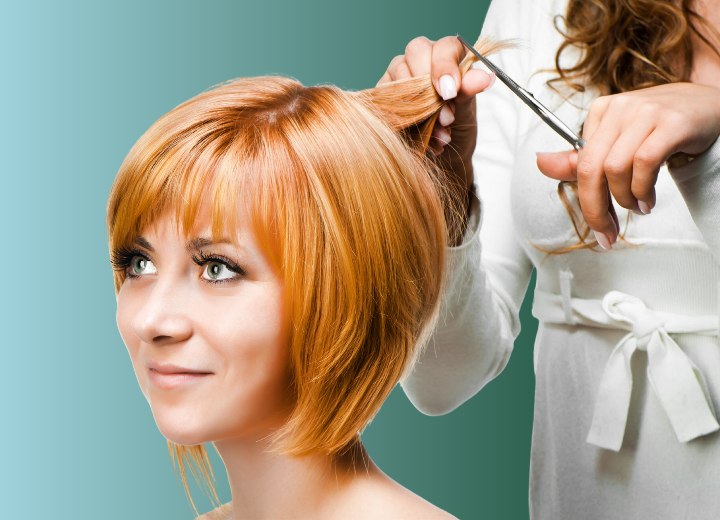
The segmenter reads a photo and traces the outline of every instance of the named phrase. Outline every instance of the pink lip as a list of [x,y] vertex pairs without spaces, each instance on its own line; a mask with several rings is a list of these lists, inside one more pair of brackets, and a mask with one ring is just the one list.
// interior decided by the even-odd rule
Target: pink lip
[[169,364],[162,365],[149,362],[148,367],[149,378],[153,384],[162,389],[171,389],[198,382],[208,376],[213,375],[212,372],[196,370]]

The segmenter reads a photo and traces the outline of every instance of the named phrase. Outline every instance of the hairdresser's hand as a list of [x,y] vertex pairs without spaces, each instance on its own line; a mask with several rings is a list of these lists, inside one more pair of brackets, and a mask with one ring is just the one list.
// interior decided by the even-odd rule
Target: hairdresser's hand
[[538,153],[537,165],[546,176],[560,180],[577,181],[579,200],[584,218],[603,248],[609,249],[617,239],[618,225],[609,194],[622,206],[637,213],[648,214],[655,205],[655,185],[660,167],[668,160],[673,161],[702,153],[710,147],[720,133],[720,89],[694,83],[674,83],[598,98],[592,104],[585,122],[583,134],[587,144],[578,152]]
[[471,160],[477,138],[475,95],[489,87],[493,78],[479,68],[468,71],[461,80],[458,65],[467,52],[455,36],[449,36],[435,42],[421,36],[409,42],[404,54],[393,58],[378,85],[391,81],[429,74],[438,93],[447,103],[441,110],[430,144],[431,151],[440,157],[446,168],[450,172],[468,189],[472,186],[473,176]]

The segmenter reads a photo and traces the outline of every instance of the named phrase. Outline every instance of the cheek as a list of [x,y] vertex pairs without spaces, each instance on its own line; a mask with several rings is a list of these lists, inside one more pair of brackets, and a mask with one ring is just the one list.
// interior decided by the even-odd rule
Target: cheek
[[260,292],[237,310],[244,308],[244,312],[234,313],[235,318],[226,320],[215,329],[212,342],[221,352],[226,364],[226,369],[222,375],[222,387],[227,397],[221,407],[225,408],[230,422],[241,423],[253,422],[256,427],[273,425],[279,426],[291,405],[289,366],[289,328],[278,298],[273,297],[272,291]]

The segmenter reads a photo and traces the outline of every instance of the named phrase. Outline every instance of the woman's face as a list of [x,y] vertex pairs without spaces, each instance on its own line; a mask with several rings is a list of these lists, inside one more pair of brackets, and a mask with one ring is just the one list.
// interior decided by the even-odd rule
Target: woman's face
[[129,352],[138,382],[151,407],[156,423],[164,436],[175,443],[189,445],[233,438],[259,438],[278,428],[287,418],[291,404],[289,365],[289,328],[283,306],[281,281],[258,248],[254,237],[245,228],[223,242],[212,242],[209,221],[201,218],[196,232],[185,239],[169,213],[142,232],[125,258],[126,278],[117,295],[117,321],[120,333]]

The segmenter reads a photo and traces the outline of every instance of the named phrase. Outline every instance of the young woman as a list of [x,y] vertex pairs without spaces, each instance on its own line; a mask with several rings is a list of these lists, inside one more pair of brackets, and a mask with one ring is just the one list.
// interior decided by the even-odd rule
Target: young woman
[[226,467],[233,499],[204,517],[216,519],[267,518],[450,518],[447,514],[394,482],[373,465],[358,436],[403,374],[436,315],[449,224],[453,219],[453,196],[438,181],[439,170],[425,157],[426,136],[414,126],[436,114],[442,104],[428,77],[352,94],[331,86],[305,87],[290,78],[267,77],[237,80],[194,97],[160,118],[137,142],[120,168],[109,199],[107,225],[117,293],[117,322],[141,388],[185,480],[186,465],[213,491],[204,443],[213,443]]
[[[503,52],[493,61],[519,84],[528,88],[566,123],[582,132],[587,144],[578,152],[565,152],[568,145],[501,84],[477,96],[492,80],[479,69],[462,76],[456,65],[465,52],[453,36],[434,42],[418,37],[390,65],[383,81],[430,73],[437,91],[455,104],[435,131],[451,144],[440,154],[461,167],[454,172],[469,188],[474,181],[482,204],[480,232],[470,225],[464,243],[451,252],[443,312],[431,355],[424,355],[403,386],[418,408],[432,414],[448,412],[476,393],[505,367],[520,325],[518,311],[533,268],[538,271],[533,310],[540,323],[535,349],[536,390],[530,484],[530,508],[534,519],[711,519],[720,512],[720,439],[717,420],[720,401],[720,342],[718,338],[718,294],[720,247],[720,81],[720,5],[714,1],[570,0],[499,0],[491,4],[482,34],[502,39],[519,39],[518,48]],[[616,213],[610,194],[621,208]]]

